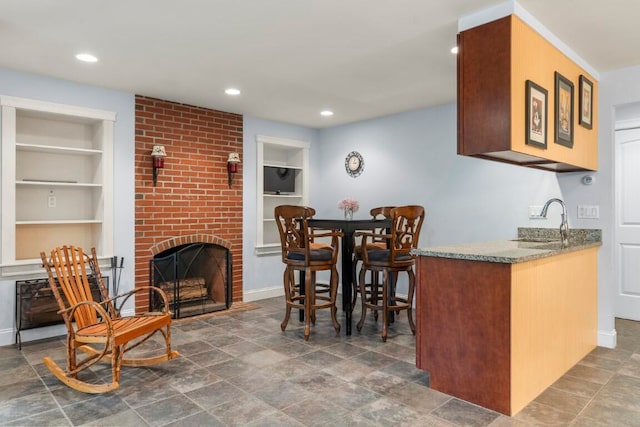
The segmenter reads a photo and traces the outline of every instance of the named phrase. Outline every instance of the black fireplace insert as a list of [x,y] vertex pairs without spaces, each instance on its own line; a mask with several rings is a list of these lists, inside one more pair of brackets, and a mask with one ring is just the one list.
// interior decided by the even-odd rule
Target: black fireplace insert
[[[231,305],[232,293],[231,289],[232,277],[232,270],[231,253],[227,248],[209,243],[192,243],[175,247],[157,254],[150,262],[150,284],[165,291],[174,318],[183,318],[228,309]],[[149,299],[151,311],[161,308],[162,302],[157,293],[152,292]]]

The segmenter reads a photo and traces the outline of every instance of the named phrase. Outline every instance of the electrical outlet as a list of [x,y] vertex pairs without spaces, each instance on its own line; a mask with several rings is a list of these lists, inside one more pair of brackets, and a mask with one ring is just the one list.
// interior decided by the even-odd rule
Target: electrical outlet
[[544,217],[540,216],[540,212],[542,211],[543,206],[529,206],[529,219],[547,219]]
[[48,197],[48,207],[51,208],[55,208],[56,206],[56,196],[51,195],[49,196]]

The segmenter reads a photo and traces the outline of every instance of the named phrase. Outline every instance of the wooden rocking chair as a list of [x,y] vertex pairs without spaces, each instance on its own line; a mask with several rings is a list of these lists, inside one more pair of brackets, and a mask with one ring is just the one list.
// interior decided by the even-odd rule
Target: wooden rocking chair
[[[60,381],[79,391],[87,393],[104,393],[118,388],[121,366],[144,366],[163,362],[177,357],[180,353],[171,350],[171,335],[170,331],[171,317],[168,307],[166,294],[160,289],[153,287],[139,287],[132,291],[110,298],[103,282],[95,249],[91,249],[91,256],[84,254],[82,248],[71,246],[55,247],[49,260],[45,252],[41,252],[42,261],[47,273],[50,286],[60,307],[60,311],[67,329],[67,367],[65,371],[49,357],[44,357],[43,362],[47,367]],[[159,293],[164,301],[163,311],[128,317],[122,317],[116,312],[114,302],[123,303],[134,294],[140,292],[149,292],[150,290]],[[161,355],[148,358],[124,358],[126,353],[151,338],[158,332],[164,337],[166,348]],[[110,383],[94,384],[78,379],[78,373],[90,367],[100,360],[112,364],[112,379]],[[98,284],[103,302],[94,301],[89,285],[89,274],[93,275]],[[78,355],[78,350],[82,351],[85,355],[80,361]]]

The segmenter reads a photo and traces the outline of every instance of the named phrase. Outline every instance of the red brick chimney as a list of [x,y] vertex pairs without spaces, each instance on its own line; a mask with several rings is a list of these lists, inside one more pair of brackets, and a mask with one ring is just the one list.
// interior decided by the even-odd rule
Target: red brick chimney
[[[237,152],[243,160],[243,119],[240,115],[140,96],[136,96],[135,117],[135,286],[147,286],[149,282],[149,261],[153,256],[152,247],[168,239],[180,239],[184,236],[202,235],[211,236],[231,242],[233,273],[232,283],[233,301],[242,301],[242,215],[243,207],[242,192],[243,184],[241,163],[229,189],[226,163],[230,152]],[[151,155],[154,145],[164,145],[167,154],[163,169],[159,169],[156,186],[153,182],[153,161]],[[148,310],[148,296],[136,297],[136,312]]]

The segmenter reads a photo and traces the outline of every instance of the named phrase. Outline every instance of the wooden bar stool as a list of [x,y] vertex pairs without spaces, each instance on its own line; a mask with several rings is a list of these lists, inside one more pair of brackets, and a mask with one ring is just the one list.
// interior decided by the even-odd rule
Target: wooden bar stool
[[[315,214],[315,210],[309,207],[290,205],[283,205],[275,207],[274,214],[280,237],[282,253],[282,262],[286,265],[283,281],[285,290],[286,306],[286,314],[281,326],[282,332],[286,329],[290,316],[292,308],[303,309],[305,313],[305,320],[304,339],[309,340],[311,322],[315,324],[315,310],[330,308],[332,323],[337,334],[340,330],[340,325],[336,317],[336,299],[338,283],[338,274],[336,266],[339,244],[339,238],[343,233],[335,230],[326,231],[315,228],[311,229],[306,221]],[[317,271],[330,271],[330,281],[327,293],[326,286],[316,284],[316,275]],[[296,272],[304,271],[305,280],[304,284],[296,285]],[[320,243],[315,240],[325,238],[331,239],[329,243]]]
[[[415,287],[415,276],[413,269],[415,262],[415,256],[411,254],[412,250],[417,248],[420,232],[425,214],[423,206],[398,206],[391,210],[391,218],[393,222],[390,233],[363,232],[361,246],[366,249],[361,251],[363,264],[359,276],[360,295],[367,295],[365,279],[367,270],[374,274],[383,272],[382,294],[381,298],[361,298],[362,304],[361,318],[357,326],[358,332],[362,329],[366,316],[367,309],[381,311],[383,319],[382,330],[382,340],[386,341],[388,333],[389,311],[395,312],[406,310],[411,330],[415,336],[415,326],[412,314],[412,306]],[[409,280],[407,297],[396,296],[396,286],[398,274],[406,271]],[[379,241],[383,240],[388,243],[387,248],[367,248],[368,242]],[[394,280],[389,280],[392,275]]]
[[[353,257],[352,281],[353,285],[352,306],[352,311],[355,306],[360,289],[358,284],[357,271],[358,263],[362,261],[362,244],[358,245],[354,244]],[[365,292],[364,297],[368,299],[376,299],[381,297],[381,281],[378,272],[371,271],[371,281],[365,283]],[[383,206],[370,209],[370,216],[375,219],[391,219],[391,210],[395,207],[391,206]],[[384,239],[370,237],[367,243],[367,249],[387,249],[388,240]],[[373,235],[378,234],[386,234],[386,229],[373,230]],[[353,237],[361,236],[361,232],[356,232]],[[374,316],[376,320],[378,315],[377,311],[374,311]],[[369,229],[367,232],[372,233]]]

